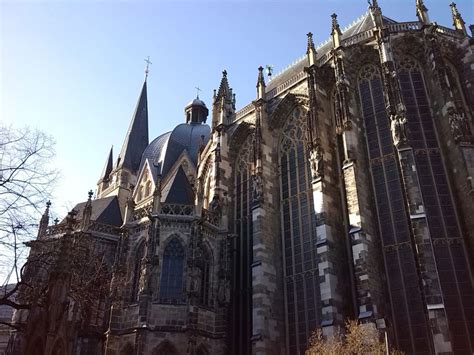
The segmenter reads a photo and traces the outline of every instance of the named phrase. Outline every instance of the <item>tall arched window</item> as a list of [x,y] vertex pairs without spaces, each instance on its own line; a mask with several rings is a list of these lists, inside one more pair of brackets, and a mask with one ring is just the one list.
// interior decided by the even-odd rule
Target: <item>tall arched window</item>
[[318,284],[318,267],[315,259],[316,235],[313,225],[315,225],[309,156],[305,148],[305,133],[307,129],[305,111],[297,106],[288,118],[282,133],[279,152],[280,172],[280,195],[282,239],[286,296],[286,310],[288,318],[289,346],[290,353],[302,353],[307,347],[307,341],[312,331],[319,325],[318,302],[319,293]]
[[252,216],[252,187],[253,139],[253,135],[249,134],[239,150],[235,165],[235,206],[234,204],[235,218],[234,223],[236,236],[234,243],[235,252],[233,261],[232,310],[232,344],[235,354],[251,354],[252,318],[252,279],[251,268],[253,251]]
[[139,290],[140,286],[140,281],[142,277],[144,257],[145,257],[145,244],[142,240],[136,250],[134,258],[134,268],[133,281],[132,286],[131,301],[134,302],[138,301]]
[[162,265],[160,288],[160,302],[165,303],[180,303],[184,302],[183,287],[183,281],[184,263],[185,253],[184,248],[181,243],[177,238],[173,238],[166,247],[164,251]]
[[200,300],[201,305],[209,305],[210,297],[210,289],[211,267],[212,257],[207,247],[202,247],[202,254],[198,265],[201,271],[201,279],[200,296],[199,294]]
[[147,197],[151,195],[151,183],[152,182],[148,181],[146,183],[145,194],[146,198]]

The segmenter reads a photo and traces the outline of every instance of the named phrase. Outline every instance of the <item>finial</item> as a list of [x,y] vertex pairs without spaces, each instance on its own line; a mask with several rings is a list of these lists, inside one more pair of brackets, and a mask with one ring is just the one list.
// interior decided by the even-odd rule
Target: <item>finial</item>
[[271,65],[266,65],[265,70],[266,68],[267,75],[269,78],[270,81],[273,71],[273,66]]
[[307,54],[309,65],[310,66],[315,65],[316,63],[316,52],[313,40],[313,35],[310,31],[307,35]]
[[258,69],[258,73],[257,88],[257,100],[262,99],[264,98],[265,92],[265,84],[263,72],[264,69],[261,65]]
[[338,48],[340,45],[340,37],[342,34],[337,19],[337,15],[338,14],[334,13],[331,15],[332,21],[332,29],[331,33],[333,41],[333,46],[334,48]]
[[49,199],[46,203],[46,210],[48,210],[48,212],[51,205],[51,201]]
[[90,201],[93,195],[93,190],[90,190],[88,193],[88,200]]
[[422,24],[426,24],[425,25],[430,23],[428,16],[428,10],[424,4],[424,1],[422,0],[416,0],[416,13],[419,20]]
[[59,219],[56,217],[54,220],[55,225],[57,225],[59,223]]
[[197,89],[197,94],[196,98],[199,99],[199,92],[202,91],[199,87],[200,86],[195,87],[196,91]]
[[456,30],[462,31],[464,35],[468,35],[465,27],[465,23],[454,2],[453,1],[450,5],[452,13],[453,22],[453,26],[454,26]]
[[153,63],[150,61],[150,57],[148,56],[146,57],[148,58],[143,60],[146,62],[145,75],[145,80],[147,79],[149,72],[149,65]]
[[224,70],[222,72],[223,77],[227,77],[227,72],[228,71]]

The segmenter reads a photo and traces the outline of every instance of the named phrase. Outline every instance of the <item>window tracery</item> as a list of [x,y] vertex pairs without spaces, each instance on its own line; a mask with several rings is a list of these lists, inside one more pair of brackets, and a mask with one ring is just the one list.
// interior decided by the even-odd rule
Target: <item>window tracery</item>
[[312,330],[319,324],[318,297],[318,287],[317,272],[313,272],[317,267],[314,256],[314,249],[316,245],[316,234],[313,228],[315,221],[313,205],[312,179],[310,164],[310,157],[307,150],[307,131],[306,110],[298,106],[292,112],[288,118],[281,135],[279,153],[280,186],[281,225],[282,240],[284,260],[284,269],[286,293],[286,310],[288,315],[289,345],[291,353],[302,352],[307,346],[307,340]]
[[183,281],[184,265],[185,251],[183,246],[179,239],[173,236],[165,248],[163,255],[159,295],[160,293],[160,302],[165,303],[181,303],[184,301],[183,288]]

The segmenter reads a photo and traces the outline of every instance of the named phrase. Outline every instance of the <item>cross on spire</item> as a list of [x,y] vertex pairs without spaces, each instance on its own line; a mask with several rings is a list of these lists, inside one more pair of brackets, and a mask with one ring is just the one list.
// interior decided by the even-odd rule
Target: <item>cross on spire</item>
[[147,79],[149,71],[149,65],[153,63],[150,61],[150,57],[148,55],[146,59],[143,60],[146,62],[145,75],[145,79]]
[[200,86],[196,86],[195,88],[197,91],[197,99],[199,99],[199,92],[202,91],[199,87]]

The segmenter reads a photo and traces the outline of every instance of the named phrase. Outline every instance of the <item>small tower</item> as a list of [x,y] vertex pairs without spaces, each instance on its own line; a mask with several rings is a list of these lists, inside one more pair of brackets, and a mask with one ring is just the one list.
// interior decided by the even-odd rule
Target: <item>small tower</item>
[[82,230],[87,230],[88,226],[89,226],[92,214],[92,202],[91,200],[93,195],[93,191],[91,189],[88,193],[88,199],[85,206],[83,210],[82,223]]
[[185,107],[185,111],[186,123],[191,124],[200,124],[206,122],[209,111],[203,101],[199,99],[199,95],[197,95],[196,99],[188,103]]
[[332,29],[331,33],[333,44],[333,48],[337,49],[340,45],[340,38],[342,34],[337,19],[337,14],[333,13],[331,16],[332,20]]
[[317,53],[314,44],[313,39],[313,35],[310,31],[307,35],[307,53],[308,63],[310,67],[316,64],[316,55]]
[[38,231],[37,239],[40,239],[45,236],[47,227],[48,227],[49,223],[49,211],[51,204],[52,203],[48,200],[46,203],[46,208],[40,220]]
[[103,191],[107,189],[109,187],[110,183],[110,175],[112,171],[113,167],[113,145],[110,150],[100,178],[97,184],[98,190],[97,195],[100,197]]
[[261,65],[258,69],[259,73],[258,74],[258,78],[256,87],[257,89],[257,100],[264,99],[266,86],[263,74],[263,69],[264,69]]
[[426,25],[430,24],[430,21],[428,15],[428,10],[424,4],[424,1],[422,0],[416,0],[416,14],[420,22],[424,25]]
[[213,106],[213,112],[212,129],[214,130],[218,125],[231,123],[235,112],[235,96],[232,91],[229,85],[227,78],[227,72],[225,69],[222,73],[222,77],[217,94],[214,95]]
[[456,30],[462,32],[466,37],[467,33],[464,20],[463,19],[457,8],[456,4],[453,1],[450,5],[452,14],[453,21],[453,25]]

